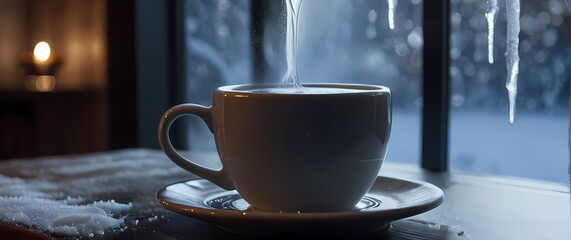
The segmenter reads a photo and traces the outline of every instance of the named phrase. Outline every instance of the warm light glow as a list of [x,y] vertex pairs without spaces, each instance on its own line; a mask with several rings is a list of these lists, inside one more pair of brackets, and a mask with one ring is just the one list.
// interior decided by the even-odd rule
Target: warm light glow
[[31,75],[26,78],[26,87],[29,91],[44,92],[49,92],[54,90],[56,86],[56,80],[54,76],[50,75]]
[[44,41],[41,41],[36,44],[33,51],[34,58],[41,62],[43,62],[49,59],[51,52],[51,51],[50,47],[48,43]]

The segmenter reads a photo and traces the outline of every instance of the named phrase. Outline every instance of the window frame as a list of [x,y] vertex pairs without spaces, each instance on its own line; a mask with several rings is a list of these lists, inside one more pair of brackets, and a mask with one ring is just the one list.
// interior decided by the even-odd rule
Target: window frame
[[[423,4],[423,39],[424,43],[423,48],[422,78],[421,79],[423,99],[422,113],[421,162],[422,167],[429,170],[438,171],[447,171],[449,164],[449,149],[450,81],[449,70],[450,64],[449,56],[450,46],[450,0],[445,0],[438,3],[428,4]],[[430,37],[427,38],[425,33],[430,33]]]
[[[184,76],[184,55],[179,52],[184,50],[183,35],[183,1],[125,0],[119,1],[107,0],[107,39],[108,73],[107,94],[109,114],[109,150],[138,147],[158,149],[157,129],[160,118],[164,112],[175,104],[184,102],[182,85]],[[176,129],[182,127],[175,125],[170,137],[174,139],[175,147],[184,146],[186,140]]]

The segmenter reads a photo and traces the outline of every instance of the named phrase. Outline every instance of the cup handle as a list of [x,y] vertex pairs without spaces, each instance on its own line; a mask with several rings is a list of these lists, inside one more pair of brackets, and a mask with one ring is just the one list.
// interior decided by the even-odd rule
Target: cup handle
[[182,168],[198,176],[206,179],[227,190],[231,190],[235,189],[233,182],[224,166],[222,162],[222,168],[218,170],[215,170],[204,167],[192,162],[181,155],[174,149],[170,140],[169,131],[173,122],[184,115],[194,115],[200,117],[207,125],[210,131],[213,132],[213,126],[211,108],[195,104],[181,104],[171,108],[163,114],[159,124],[158,135],[159,144],[170,160]]

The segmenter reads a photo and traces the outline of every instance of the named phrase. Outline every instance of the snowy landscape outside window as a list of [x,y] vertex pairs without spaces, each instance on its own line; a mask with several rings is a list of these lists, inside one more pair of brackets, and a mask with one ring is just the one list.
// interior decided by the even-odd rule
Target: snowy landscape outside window
[[571,64],[571,11],[565,0],[521,0],[519,47],[520,60],[518,90],[514,123],[510,124],[508,118],[508,96],[505,86],[507,71],[505,58],[507,21],[505,0],[499,0],[493,47],[493,64],[488,61],[488,39],[486,13],[487,8],[486,1],[466,0],[451,0],[451,47],[450,51],[451,99],[450,146],[450,166],[452,170],[457,170],[534,178],[568,183],[567,167],[568,163],[568,101],[570,88],[569,84]]
[[[564,0],[521,0],[521,18],[519,80],[515,119],[512,125],[508,120],[508,99],[505,86],[507,72],[504,54],[506,45],[506,15],[505,0],[499,0],[494,40],[494,63],[488,62],[487,1],[475,0],[451,0],[450,19],[450,74],[451,80],[450,111],[450,168],[454,170],[526,177],[563,182],[568,181],[567,171],[568,157],[567,141],[569,78],[571,35],[569,8]],[[386,161],[418,164],[420,160],[420,110],[422,106],[421,87],[423,37],[422,20],[423,0],[399,0],[395,10],[394,30],[388,18],[389,6],[388,1],[368,0],[306,0],[301,13],[299,41],[299,71],[301,82],[348,82],[386,85],[393,91],[393,129]],[[207,105],[211,104],[211,93],[217,86],[256,82],[280,82],[286,70],[285,47],[285,4],[280,1],[271,1],[272,7],[267,10],[263,36],[258,36],[264,43],[263,53],[268,69],[263,79],[254,79],[250,37],[251,3],[247,0],[184,0],[186,101]],[[192,151],[216,151],[212,135],[199,119],[191,119],[187,147]]]

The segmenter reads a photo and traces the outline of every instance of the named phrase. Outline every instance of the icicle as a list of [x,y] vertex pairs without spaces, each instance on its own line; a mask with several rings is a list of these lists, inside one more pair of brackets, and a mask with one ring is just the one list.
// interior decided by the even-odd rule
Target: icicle
[[[571,87],[570,85],[569,101],[568,99],[569,109],[569,116],[568,135],[568,149],[569,153],[568,158],[569,156],[568,171],[569,181],[570,185],[569,188],[571,192]],[[570,204],[571,206],[571,202],[570,200]]]
[[488,59],[489,63],[493,63],[494,59],[493,57],[493,53],[494,33],[495,24],[498,14],[498,4],[497,0],[488,0],[487,3],[487,11],[485,15],[487,20],[488,28]]
[[398,4],[398,0],[388,0],[388,20],[390,29],[394,29],[395,27],[395,10]]
[[[571,190],[571,88],[570,86],[569,103],[569,120],[570,118],[568,129],[568,134],[569,132],[568,139],[569,161],[568,166],[568,170],[570,186],[570,192]],[[571,200],[570,203],[571,205]]]
[[283,84],[291,84],[298,88],[302,87],[300,83],[298,75],[297,62],[297,57],[298,27],[299,13],[300,13],[302,2],[304,0],[287,0],[287,26],[286,47],[286,51],[287,65],[288,69],[285,76],[283,80]]
[[514,123],[517,91],[517,85],[519,69],[519,56],[518,51],[519,43],[520,21],[519,23],[520,15],[520,0],[506,0],[507,26],[507,30],[506,53],[505,52],[508,74],[506,81],[506,87],[508,91],[509,103],[509,119],[510,123]]

